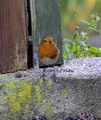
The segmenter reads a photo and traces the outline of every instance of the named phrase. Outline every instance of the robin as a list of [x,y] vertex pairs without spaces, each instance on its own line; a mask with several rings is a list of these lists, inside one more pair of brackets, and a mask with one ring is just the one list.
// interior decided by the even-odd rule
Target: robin
[[[54,42],[52,37],[48,36],[49,37],[44,37],[40,44],[38,48],[38,56],[41,63],[48,66],[48,65],[52,65],[58,61],[60,51],[57,46],[55,42]],[[45,69],[43,69],[43,80],[45,75],[45,73],[44,75]],[[55,71],[54,72],[53,78],[56,78]]]
[[44,38],[43,39],[40,44],[38,48],[38,54],[40,62],[45,65],[52,65],[58,61],[60,51],[59,50],[55,42],[54,42],[52,37],[49,36]]

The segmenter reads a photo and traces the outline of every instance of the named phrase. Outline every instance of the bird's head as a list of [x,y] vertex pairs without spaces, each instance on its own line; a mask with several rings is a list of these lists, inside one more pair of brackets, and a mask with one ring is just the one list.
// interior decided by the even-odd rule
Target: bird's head
[[55,45],[55,42],[54,42],[52,37],[48,36],[49,37],[44,37],[41,43],[41,44],[46,45]]

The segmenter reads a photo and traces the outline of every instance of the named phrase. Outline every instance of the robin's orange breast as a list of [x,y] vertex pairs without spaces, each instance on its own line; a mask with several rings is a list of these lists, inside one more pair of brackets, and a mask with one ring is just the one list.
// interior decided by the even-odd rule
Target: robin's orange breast
[[40,61],[44,64],[52,64],[56,62],[57,62],[57,61],[59,57],[59,49],[57,47],[56,43],[54,42],[52,37],[45,37],[40,44],[38,48],[38,54]]
[[39,46],[38,55],[39,53],[39,58],[43,59],[45,57],[53,59],[55,59],[57,55],[57,51],[58,53],[56,46],[54,45],[45,45],[43,44]]

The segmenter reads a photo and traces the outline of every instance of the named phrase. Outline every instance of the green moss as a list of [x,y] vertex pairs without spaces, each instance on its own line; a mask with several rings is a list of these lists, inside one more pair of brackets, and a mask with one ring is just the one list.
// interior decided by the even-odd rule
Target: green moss
[[10,82],[9,84],[9,88],[12,89],[16,88],[15,87],[15,86],[14,82]]
[[39,83],[40,87],[41,86],[45,83],[44,82],[43,78],[40,78]]
[[[52,104],[50,100],[50,98],[53,93],[54,88],[53,84],[52,79],[48,78],[47,81],[44,81],[42,78],[37,81],[30,82],[30,81],[25,80],[21,82],[11,82],[7,83],[4,87],[5,87],[5,91],[6,93],[7,94],[3,95],[3,98],[6,102],[10,112],[15,118],[15,116],[17,117],[28,114],[31,109],[34,113],[37,113],[40,109],[41,106],[44,105],[43,101],[45,101],[45,103],[46,103],[44,107],[45,115],[50,117],[53,116],[53,112],[54,113],[52,108]],[[67,98],[68,96],[68,91],[66,89],[62,89],[61,91],[61,95],[63,98]]]
[[50,102],[48,102],[45,107],[45,114],[48,116],[52,116],[53,115],[53,111],[52,106]]
[[68,91],[65,89],[64,88],[61,92],[61,94],[63,98],[67,98],[68,96]]
[[8,106],[9,106],[10,112],[14,114],[18,113],[19,114],[20,112],[24,114],[28,112],[31,105],[32,97],[32,83],[27,81],[24,81],[20,83],[9,82],[8,85],[9,83],[8,91],[9,91],[11,92],[6,95],[4,95],[2,96],[5,101],[6,101]]
[[39,85],[36,85],[35,88],[36,98],[38,102],[41,102],[42,100],[42,94],[41,89]]
[[52,79],[48,78],[46,85],[46,87],[47,91],[51,92],[53,90]]
[[45,113],[47,116],[51,116],[53,113],[53,111],[51,105],[51,101],[49,101],[50,98],[52,94],[53,89],[52,80],[53,79],[48,78],[47,81],[44,81],[42,78],[40,79],[36,82],[34,82],[34,86],[33,89],[34,87],[33,91],[34,99],[34,104],[35,108],[33,109],[38,110],[39,110],[42,105],[43,105],[43,101],[46,101],[47,104],[45,106]]

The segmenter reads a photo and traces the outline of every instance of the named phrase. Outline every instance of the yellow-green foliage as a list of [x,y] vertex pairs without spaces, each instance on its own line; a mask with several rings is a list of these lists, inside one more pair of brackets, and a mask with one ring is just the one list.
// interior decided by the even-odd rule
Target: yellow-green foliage
[[65,89],[64,88],[61,92],[61,94],[63,98],[67,98],[68,96],[68,91]]
[[24,81],[20,83],[9,82],[8,85],[8,91],[10,91],[7,95],[3,95],[3,98],[7,103],[9,107],[11,113],[20,113],[20,112],[24,114],[28,112],[30,108],[32,97],[32,83],[27,81]]
[[52,106],[50,102],[48,102],[45,106],[45,114],[48,116],[52,116],[53,115],[53,111]]

